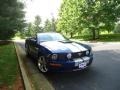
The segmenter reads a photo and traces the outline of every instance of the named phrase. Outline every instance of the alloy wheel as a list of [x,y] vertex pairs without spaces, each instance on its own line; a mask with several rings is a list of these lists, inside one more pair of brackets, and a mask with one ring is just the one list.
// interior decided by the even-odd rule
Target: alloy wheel
[[46,73],[48,71],[47,64],[44,57],[42,55],[40,58],[39,56],[38,63],[38,67],[41,72]]

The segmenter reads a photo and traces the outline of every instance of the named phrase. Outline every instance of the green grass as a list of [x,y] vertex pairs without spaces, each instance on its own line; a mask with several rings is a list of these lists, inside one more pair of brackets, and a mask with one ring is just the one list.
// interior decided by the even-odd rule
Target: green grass
[[19,71],[18,70],[18,66],[17,57],[15,51],[14,44],[12,43],[8,43],[10,44],[0,45],[0,85],[8,85],[6,86],[11,87],[15,81],[17,75]]
[[[100,35],[100,38],[95,40],[94,41],[107,42],[120,42],[120,34],[104,34]],[[76,36],[73,38],[71,39],[75,40],[86,41],[93,41],[92,39],[92,36],[86,35],[84,36]]]
[[100,35],[100,37],[97,41],[110,42],[120,42],[120,34],[102,34],[104,35]]

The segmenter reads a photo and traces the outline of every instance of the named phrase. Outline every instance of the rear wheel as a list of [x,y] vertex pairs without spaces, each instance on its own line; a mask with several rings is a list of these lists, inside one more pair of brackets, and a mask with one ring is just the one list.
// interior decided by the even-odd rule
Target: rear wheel
[[38,60],[37,66],[38,64],[38,69],[43,73],[49,72],[48,71],[48,69],[46,61],[44,56],[40,56]]

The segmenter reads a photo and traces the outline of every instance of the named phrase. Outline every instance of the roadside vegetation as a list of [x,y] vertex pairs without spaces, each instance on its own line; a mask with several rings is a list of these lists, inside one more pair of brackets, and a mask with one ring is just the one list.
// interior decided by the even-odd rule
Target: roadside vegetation
[[90,35],[85,35],[81,36],[83,35],[79,36],[75,36],[72,38],[71,39],[71,40],[82,41],[89,41],[93,42],[91,41],[95,42],[99,42],[97,41],[104,42],[120,42],[120,34],[102,34],[99,36],[101,37],[95,40],[92,39]]
[[[119,41],[120,25],[120,0],[62,0],[61,6],[59,9],[58,19],[54,18],[51,14],[52,19],[46,19],[45,22],[42,22],[42,18],[38,15],[35,16],[35,20],[32,22],[26,22],[24,18],[25,18],[25,13],[24,11],[25,5],[23,2],[19,2],[22,0],[12,0],[14,1],[1,0],[0,3],[2,3],[0,6],[1,10],[0,8],[1,15],[0,13],[0,39],[10,39],[15,36],[23,38],[28,37],[33,37],[39,32],[57,32],[61,33],[67,37],[68,37],[76,39],[88,40],[103,41]],[[102,35],[103,32],[107,32],[103,34]]]
[[[86,40],[93,41],[120,41],[119,38],[120,28],[120,18],[120,1],[118,0],[79,0],[62,0],[62,2],[61,6],[59,10],[59,16],[56,20],[53,16],[51,20],[50,19],[46,19],[46,20],[42,26],[42,21],[41,17],[37,15],[35,18],[34,22],[32,22],[28,23],[26,28],[24,29],[22,33],[20,32],[16,35],[22,35],[22,37],[29,37],[34,36],[39,32],[51,32],[55,31],[61,33],[67,37],[74,39]],[[105,32],[104,34],[102,33]]]
[[21,2],[19,2],[23,0],[0,0],[0,40],[6,40],[11,38],[15,36],[14,35],[19,31],[20,32],[25,29],[26,24],[24,19],[25,13],[23,9],[24,9],[24,4]]
[[[17,89],[16,87],[19,85],[15,85],[16,83],[17,82],[19,82],[19,79],[18,79],[20,75],[19,68],[19,66],[15,50],[13,43],[5,42],[0,42],[0,90],[7,90],[11,89],[9,90],[14,90],[13,88]],[[17,83],[18,84],[19,84],[21,83]]]

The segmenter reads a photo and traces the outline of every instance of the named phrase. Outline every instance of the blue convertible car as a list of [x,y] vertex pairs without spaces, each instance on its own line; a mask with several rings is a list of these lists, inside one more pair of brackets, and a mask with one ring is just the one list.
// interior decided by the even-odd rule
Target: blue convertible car
[[68,39],[64,38],[61,34],[57,33],[38,33],[35,38],[30,38],[26,39],[25,46],[27,55],[36,58],[37,64],[38,67],[41,72],[45,73],[49,71],[71,71],[82,70],[86,68],[91,65],[93,58],[93,56],[92,51],[90,46],[84,44],[71,41]]

